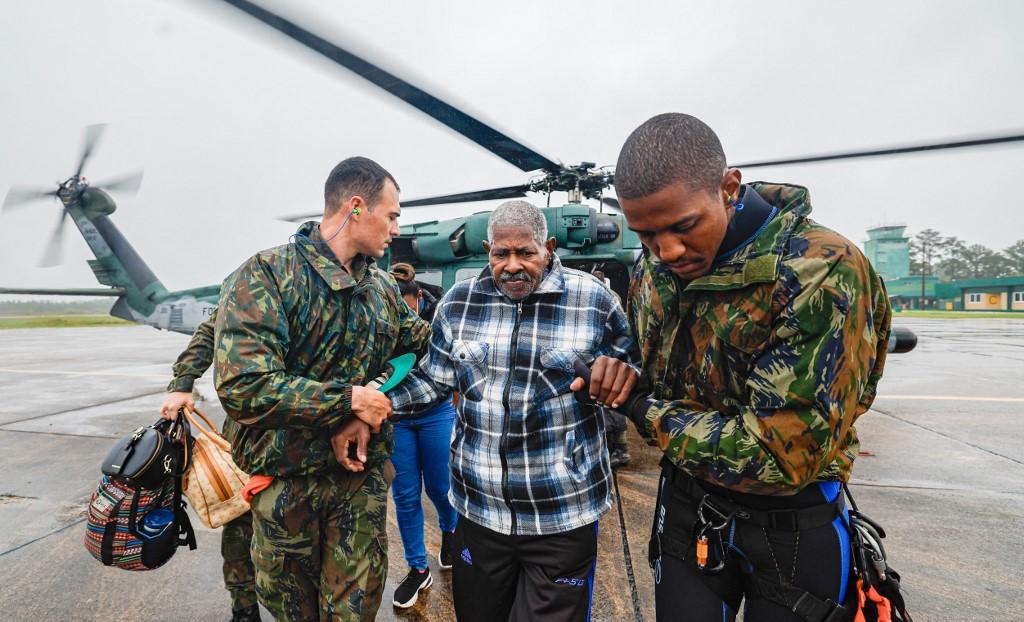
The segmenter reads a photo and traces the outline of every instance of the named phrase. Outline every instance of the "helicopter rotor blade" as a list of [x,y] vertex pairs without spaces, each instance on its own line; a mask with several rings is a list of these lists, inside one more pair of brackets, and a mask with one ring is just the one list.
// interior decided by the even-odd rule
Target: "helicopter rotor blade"
[[604,205],[610,209],[614,210],[615,213],[622,213],[621,207],[619,202],[616,198],[612,197],[602,197],[601,201]]
[[517,185],[448,195],[431,197],[400,202],[403,208],[410,208],[444,204],[448,204],[481,201],[524,197],[530,189],[530,185]]
[[[431,197],[400,202],[401,208],[416,208],[437,205],[492,200],[507,198],[518,198],[526,196],[526,192],[531,190],[531,185],[519,185],[448,195]],[[322,212],[306,213],[280,217],[279,220],[295,222],[300,222],[321,217]]]
[[99,188],[107,191],[132,193],[137,192],[141,184],[143,177],[143,171],[139,170],[98,184],[93,184],[93,187]]
[[40,199],[57,196],[57,191],[48,189],[31,187],[21,187],[15,186],[10,189],[6,196],[0,211],[15,207]]
[[731,165],[740,168],[750,168],[807,163],[906,154],[912,153],[984,146],[1010,143],[1024,141],[1024,134],[1014,134],[988,137],[965,139],[935,143],[889,147],[865,150],[813,155],[802,157],[773,160],[758,161]]
[[98,143],[103,133],[106,128],[106,124],[95,124],[86,127],[85,140],[82,153],[75,175],[76,177],[81,175],[88,160]]
[[60,217],[44,253],[38,264],[39,267],[52,267],[58,265],[61,260],[63,241],[63,234],[64,224],[68,214],[67,210],[62,207]]
[[393,95],[524,171],[543,169],[550,171],[561,170],[562,166],[477,119],[383,69],[290,21],[248,0],[223,0],[229,4],[300,43]]

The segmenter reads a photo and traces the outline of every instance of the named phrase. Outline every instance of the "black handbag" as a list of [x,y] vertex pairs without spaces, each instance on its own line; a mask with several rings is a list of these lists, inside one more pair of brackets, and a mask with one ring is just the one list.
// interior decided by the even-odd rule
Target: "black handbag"
[[186,455],[190,447],[186,449],[179,440],[183,437],[191,442],[188,421],[177,421],[160,420],[155,424],[138,428],[115,444],[102,464],[101,470],[103,474],[122,481],[126,481],[143,488],[158,488],[165,479],[172,476],[181,477],[187,468]]

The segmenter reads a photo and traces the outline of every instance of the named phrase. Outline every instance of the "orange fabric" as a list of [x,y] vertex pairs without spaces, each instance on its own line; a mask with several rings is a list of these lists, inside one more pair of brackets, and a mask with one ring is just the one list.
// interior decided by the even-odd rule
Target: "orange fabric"
[[873,603],[877,612],[877,622],[892,622],[891,611],[891,604],[889,600],[878,593],[876,589],[871,585],[865,593],[863,579],[857,579],[858,608],[855,617],[854,622],[867,622],[864,614],[864,610],[868,600]]
[[267,475],[252,475],[246,485],[241,489],[241,493],[245,501],[250,504],[255,495],[269,487],[275,478]]

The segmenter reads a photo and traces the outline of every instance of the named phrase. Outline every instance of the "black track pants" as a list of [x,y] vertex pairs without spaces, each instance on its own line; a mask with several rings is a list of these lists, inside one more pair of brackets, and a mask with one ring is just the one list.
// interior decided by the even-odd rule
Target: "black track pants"
[[455,536],[456,550],[452,581],[454,602],[457,618],[460,622],[541,621],[585,621],[589,619],[597,550],[597,523],[559,534],[535,536],[510,536],[491,531],[460,516]]
[[[823,600],[839,602],[852,593],[848,535],[840,519],[825,525],[799,531],[787,531],[765,528],[735,519],[722,533],[728,552],[726,568],[718,574],[707,576],[696,567],[692,530],[696,517],[697,502],[679,493],[663,475],[659,484],[659,501],[656,508],[654,531],[665,541],[661,556],[655,560],[655,591],[657,620],[666,621],[733,622],[740,604],[744,600],[744,620],[748,622],[798,622],[802,620],[787,608],[767,600],[745,596],[743,585],[751,571],[773,580],[780,577]],[[810,495],[820,495],[822,504],[838,495],[838,483],[812,486],[800,493],[799,507],[805,507]],[[673,548],[676,554],[669,554],[665,548]],[[674,547],[667,542],[674,539]]]

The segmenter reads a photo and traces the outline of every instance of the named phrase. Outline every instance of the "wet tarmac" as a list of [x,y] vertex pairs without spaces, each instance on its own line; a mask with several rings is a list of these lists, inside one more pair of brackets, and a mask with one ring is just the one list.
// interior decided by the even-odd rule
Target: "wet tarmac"
[[[99,566],[82,547],[84,506],[97,482],[99,464],[114,440],[135,427],[155,421],[173,360],[188,338],[143,327],[0,330],[0,533],[0,620],[226,620],[230,603],[221,583],[219,533],[197,526],[199,550],[181,550],[165,568],[134,574]],[[898,320],[918,333],[920,340],[916,351],[891,357],[875,408],[858,422],[864,452],[855,465],[853,490],[862,510],[886,526],[891,564],[902,572],[909,605],[917,620],[1023,620],[1024,611],[1024,320]],[[631,430],[634,462],[618,474],[622,513],[615,506],[601,521],[593,620],[611,620],[654,619],[652,576],[645,559],[657,477],[657,454],[640,443]],[[392,590],[407,570],[393,513],[389,514],[390,578],[378,620],[452,620],[449,574],[436,568],[436,554],[440,539],[432,506],[424,497],[426,541],[435,583],[412,609],[401,611],[390,606]],[[222,417],[209,373],[196,386],[207,399],[199,407],[217,419]],[[635,597],[627,575],[635,574]]]

